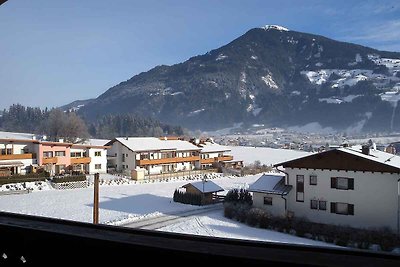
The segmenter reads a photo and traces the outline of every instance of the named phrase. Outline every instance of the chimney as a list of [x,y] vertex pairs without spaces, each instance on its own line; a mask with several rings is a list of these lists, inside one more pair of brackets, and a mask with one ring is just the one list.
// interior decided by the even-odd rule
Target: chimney
[[63,137],[62,139],[61,137],[58,141],[60,142],[58,143],[63,143],[64,141]]
[[370,153],[370,146],[368,145],[362,145],[362,154],[367,155],[371,154]]

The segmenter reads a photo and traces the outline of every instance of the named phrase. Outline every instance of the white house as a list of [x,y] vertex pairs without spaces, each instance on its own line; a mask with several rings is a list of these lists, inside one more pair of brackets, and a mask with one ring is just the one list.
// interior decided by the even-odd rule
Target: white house
[[25,174],[31,171],[31,169],[37,166],[37,162],[34,144],[33,140],[23,139],[13,139],[8,138],[4,139],[0,139],[0,175],[6,176],[14,174]]
[[200,148],[186,141],[176,140],[167,140],[151,137],[131,137],[129,138],[115,138],[106,145],[112,146],[108,151],[109,166],[114,167],[118,171],[124,171],[129,173],[137,168],[141,168],[146,170],[146,174],[154,174],[167,173],[188,170],[192,170],[199,167],[199,160]]
[[233,156],[224,154],[231,151],[228,147],[217,144],[213,142],[207,141],[199,144],[197,145],[201,148],[200,157],[200,164],[202,169],[213,167],[215,163],[224,162],[228,162],[233,160]]
[[263,176],[249,188],[253,193],[255,206],[265,208],[275,215],[291,214],[297,217],[305,217],[314,222],[329,224],[347,225],[358,228],[381,227],[388,227],[394,231],[399,231],[400,195],[400,157],[380,151],[358,146],[335,149],[276,164],[275,167],[284,167],[285,177]]

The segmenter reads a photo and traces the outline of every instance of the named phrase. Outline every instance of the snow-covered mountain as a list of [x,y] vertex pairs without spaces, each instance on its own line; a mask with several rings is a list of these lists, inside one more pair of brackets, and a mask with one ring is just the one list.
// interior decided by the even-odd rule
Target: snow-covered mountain
[[178,124],[194,129],[214,129],[228,127],[236,123],[260,123],[272,126],[290,126],[303,125],[314,122],[318,123],[323,127],[330,127],[338,129],[361,129],[371,131],[381,131],[400,130],[400,113],[397,109],[397,102],[400,98],[400,53],[380,51],[359,45],[337,41],[321,36],[293,31],[279,25],[268,25],[263,27],[252,29],[228,44],[205,54],[193,57],[182,63],[170,66],[162,65],[140,74],[111,88],[97,98],[86,103],[78,109],[85,117],[94,119],[101,115],[109,113],[136,113],[157,118],[168,123]]

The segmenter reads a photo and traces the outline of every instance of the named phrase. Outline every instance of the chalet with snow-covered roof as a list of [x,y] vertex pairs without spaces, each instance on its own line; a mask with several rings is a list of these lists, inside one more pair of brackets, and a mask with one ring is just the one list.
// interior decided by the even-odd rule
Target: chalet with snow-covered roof
[[400,223],[400,157],[380,151],[371,149],[367,146],[345,147],[327,151],[280,163],[273,166],[284,168],[285,177],[280,178],[267,176],[259,180],[249,188],[255,195],[255,205],[269,209],[275,215],[289,214],[299,217],[305,217],[314,222],[329,224],[347,225],[360,228],[379,227],[388,227],[394,231],[399,231]]
[[187,171],[199,168],[200,150],[202,149],[186,141],[176,140],[167,140],[151,137],[130,137],[128,138],[116,138],[108,143],[112,147],[108,152],[109,165],[114,167],[119,172],[124,171],[129,173],[133,170],[138,169],[145,169],[147,175],[152,174],[168,173],[180,171]]
[[186,184],[181,187],[186,188],[186,192],[192,194],[197,195],[201,195],[202,203],[203,205],[210,204],[214,203],[218,192],[224,191],[224,189],[213,182],[208,180],[201,180],[203,181],[199,181]]
[[173,138],[169,137],[162,138],[148,137],[120,137],[113,140],[106,144],[112,147],[108,152],[108,158],[109,166],[113,168],[118,172],[137,173],[145,172],[145,175],[172,173],[183,171],[189,171],[197,169],[204,169],[212,167],[216,167],[216,163],[220,162],[233,160],[233,157],[224,153],[230,151],[228,148],[211,142],[201,142],[196,143],[183,140],[176,137]]

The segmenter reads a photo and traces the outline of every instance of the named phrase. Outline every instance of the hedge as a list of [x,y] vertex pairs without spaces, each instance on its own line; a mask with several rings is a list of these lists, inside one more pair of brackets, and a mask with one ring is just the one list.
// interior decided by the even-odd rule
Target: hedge
[[53,183],[60,183],[71,182],[86,181],[86,179],[87,179],[85,175],[68,175],[70,176],[66,176],[54,177],[52,180]]
[[266,210],[252,207],[247,204],[230,202],[224,204],[224,216],[230,219],[235,219],[238,221],[247,223],[250,226],[263,228],[291,234],[298,236],[335,244],[340,246],[344,246],[362,249],[369,249],[371,245],[378,244],[383,251],[390,251],[397,247],[400,247],[400,238],[393,232],[386,228],[370,229],[361,229],[340,225],[333,225],[310,222],[305,218],[292,218],[271,216]]
[[24,175],[14,175],[10,176],[0,177],[0,185],[8,184],[13,183],[34,182],[37,181],[44,181],[50,176],[49,173],[45,172],[41,172],[43,173],[32,173]]

